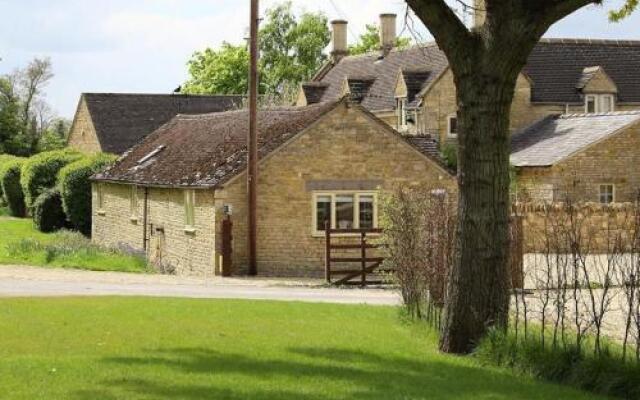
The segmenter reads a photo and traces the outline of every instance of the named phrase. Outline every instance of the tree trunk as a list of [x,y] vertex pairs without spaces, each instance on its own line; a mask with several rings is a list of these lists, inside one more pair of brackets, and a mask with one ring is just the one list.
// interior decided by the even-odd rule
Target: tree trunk
[[474,69],[482,69],[471,76],[456,77],[459,132],[458,136],[459,200],[458,208],[459,224],[457,234],[457,256],[449,280],[440,347],[442,351],[453,353],[469,353],[490,327],[505,328],[508,322],[509,296],[509,155],[510,151],[509,114],[514,91],[517,73],[506,73],[488,62],[489,66],[482,67],[476,63]]

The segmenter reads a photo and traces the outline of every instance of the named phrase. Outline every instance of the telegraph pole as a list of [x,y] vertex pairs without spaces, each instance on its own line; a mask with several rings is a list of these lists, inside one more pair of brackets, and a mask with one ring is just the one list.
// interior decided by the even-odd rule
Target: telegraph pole
[[258,81],[258,34],[259,12],[259,0],[251,0],[250,43],[249,94],[249,130],[247,140],[248,155],[247,176],[248,212],[248,269],[249,275],[257,275],[257,183],[258,167],[257,113]]

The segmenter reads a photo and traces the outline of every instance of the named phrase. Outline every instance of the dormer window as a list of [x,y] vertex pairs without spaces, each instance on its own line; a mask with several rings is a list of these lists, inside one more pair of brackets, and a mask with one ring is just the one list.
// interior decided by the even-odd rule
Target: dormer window
[[585,113],[604,113],[613,112],[615,109],[615,102],[613,94],[587,94],[585,97]]

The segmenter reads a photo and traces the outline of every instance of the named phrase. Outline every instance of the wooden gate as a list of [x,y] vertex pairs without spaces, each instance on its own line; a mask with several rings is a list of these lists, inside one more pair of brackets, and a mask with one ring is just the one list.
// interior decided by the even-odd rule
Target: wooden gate
[[[381,278],[367,279],[373,276],[377,276],[381,273],[388,272],[381,268],[384,258],[379,256],[371,255],[371,250],[383,247],[381,243],[369,243],[370,235],[382,233],[382,229],[331,229],[329,222],[325,222],[325,278],[327,282],[336,285],[358,285],[362,286],[387,283]],[[337,250],[341,254],[336,254]]]

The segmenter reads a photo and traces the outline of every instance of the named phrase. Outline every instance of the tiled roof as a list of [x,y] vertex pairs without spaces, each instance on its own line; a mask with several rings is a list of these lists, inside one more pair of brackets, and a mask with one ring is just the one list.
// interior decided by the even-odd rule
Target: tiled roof
[[[118,181],[159,186],[214,187],[225,182],[236,174],[244,170],[246,165],[246,139],[249,123],[249,114],[247,109],[199,115],[179,115],[147,137],[141,144],[135,147],[111,168],[95,176],[96,180]],[[258,114],[259,157],[264,156],[301,131],[337,105],[339,102],[328,102],[302,107],[286,107],[260,110]]]
[[432,73],[428,71],[403,71],[405,82],[407,89],[407,100],[410,107],[416,106],[420,99],[416,97],[420,92],[426,85]]
[[[577,86],[586,67],[601,66],[618,87],[618,102],[640,102],[640,41],[591,40],[571,39],[542,39],[534,48],[523,71],[532,80],[532,102],[567,103],[582,102]],[[398,71],[420,71],[423,75],[411,85],[419,86],[421,90],[432,84],[448,66],[448,62],[444,54],[434,42],[401,50],[395,49],[382,59],[378,52],[369,54],[343,57],[336,65],[321,70],[314,80],[328,85],[322,93],[320,101],[327,101],[341,97],[342,84],[345,78],[371,77],[376,78],[361,104],[371,111],[391,110],[395,107],[394,90]]]
[[629,111],[627,112],[616,112],[601,114],[574,114],[558,116],[550,116],[515,134],[512,138],[512,146],[510,159],[512,164],[517,167],[534,167],[551,166],[587,147],[614,134],[624,128],[640,122],[640,111]]
[[309,82],[301,84],[308,104],[313,104],[321,102],[321,100],[325,90],[327,89],[328,85],[320,82]]
[[126,94],[104,93],[84,93],[82,96],[85,100],[101,146],[103,151],[117,154],[121,154],[139,142],[146,136],[167,122],[177,114],[198,114],[225,111],[236,108],[242,104],[242,96],[210,96],[167,94]]

